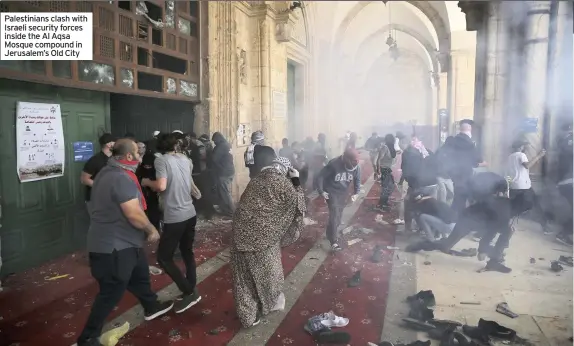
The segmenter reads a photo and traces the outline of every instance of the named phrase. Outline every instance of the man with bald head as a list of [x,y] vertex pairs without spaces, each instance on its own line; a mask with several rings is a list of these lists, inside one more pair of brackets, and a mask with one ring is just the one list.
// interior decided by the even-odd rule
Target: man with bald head
[[78,346],[90,345],[100,345],[99,339],[106,319],[120,301],[126,289],[137,297],[144,309],[144,320],[151,320],[168,312],[173,306],[172,302],[159,302],[156,294],[151,290],[149,268],[143,248],[145,241],[156,242],[159,238],[158,230],[150,223],[145,213],[146,204],[135,172],[140,160],[137,144],[131,139],[124,138],[116,141],[107,164],[95,178],[91,194],[90,223],[87,239],[87,247],[89,254],[89,262],[92,275],[99,285],[100,289],[92,305],[91,311],[83,331],[78,339]]
[[452,138],[448,145],[445,145],[451,153],[447,166],[449,166],[448,173],[453,182],[454,188],[454,195],[451,207],[458,214],[462,212],[466,207],[469,196],[469,182],[472,177],[474,172],[474,168],[486,165],[482,158],[480,151],[476,144],[472,139],[472,132],[473,120],[467,119],[462,119],[459,124],[459,134]]

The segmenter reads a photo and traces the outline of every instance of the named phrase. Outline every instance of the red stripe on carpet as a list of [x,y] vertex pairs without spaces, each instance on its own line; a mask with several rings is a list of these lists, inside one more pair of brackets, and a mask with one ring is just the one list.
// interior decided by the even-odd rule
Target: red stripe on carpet
[[[13,281],[18,287],[0,294],[0,304],[2,308],[3,319],[0,323],[0,346],[18,342],[21,346],[28,345],[70,345],[74,343],[88,316],[93,299],[98,291],[98,285],[91,276],[85,253],[76,253],[55,261],[49,264],[22,274]],[[213,257],[229,245],[230,223],[198,230],[195,252],[198,265]],[[108,319],[113,319],[137,304],[136,298],[127,293]],[[171,279],[166,274],[152,276],[152,290],[157,291],[172,283]],[[157,244],[148,244],[146,248],[149,264],[157,266],[155,251]],[[54,281],[45,281],[43,276],[53,276],[53,273],[70,274],[70,277]],[[183,269],[183,264],[179,261],[178,265]]]
[[[385,249],[394,243],[394,227],[386,225],[382,226],[375,221],[376,213],[370,210],[378,201],[374,199],[367,199],[356,213],[349,225],[368,228],[375,232],[367,235],[356,229],[344,237],[348,240],[359,238],[363,240],[333,255],[329,255],[269,341],[266,345],[287,345],[310,346],[316,344],[308,333],[302,328],[310,317],[333,310],[338,316],[345,316],[351,320],[347,327],[334,329],[351,333],[351,345],[364,345],[368,342],[378,341],[382,332],[392,263],[393,251]],[[384,248],[381,262],[376,264],[370,261],[375,245],[380,245]],[[361,270],[361,284],[357,287],[349,288],[346,283],[357,270]],[[375,184],[367,196],[372,197],[378,196],[380,192],[380,184]]]
[[[177,315],[171,314],[153,322],[149,322],[137,328],[122,339],[119,345],[165,345],[169,344],[222,346],[227,344],[241,328],[240,322],[236,316],[232,291],[232,280],[229,265],[226,265],[201,283],[198,288],[202,296],[202,300],[197,306],[182,314]],[[310,203],[310,215],[319,223],[307,227],[304,233],[296,243],[282,250],[282,260],[285,276],[289,275],[294,268],[314,245],[324,231],[328,214],[326,204],[322,198],[317,198]],[[363,184],[372,174],[372,168],[369,162],[363,162],[362,167],[363,171],[362,178]]]

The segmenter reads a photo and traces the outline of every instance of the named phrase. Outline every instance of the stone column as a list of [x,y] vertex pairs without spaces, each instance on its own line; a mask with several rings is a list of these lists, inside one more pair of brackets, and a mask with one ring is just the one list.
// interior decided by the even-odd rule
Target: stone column
[[[548,40],[550,20],[550,13],[551,1],[530,1],[525,3],[528,7],[525,25],[526,32],[525,41],[525,56],[524,75],[520,81],[517,77],[516,83],[524,83],[524,109],[525,117],[538,120],[537,132],[529,132],[525,134],[526,139],[530,144],[527,148],[527,154],[530,158],[534,156],[542,149],[543,141],[543,132],[545,117],[546,94],[547,88],[548,56]],[[540,174],[541,170],[540,164],[531,168],[531,173],[536,174]]]
[[271,94],[271,59],[270,54],[272,33],[271,31],[274,27],[271,19],[265,14],[259,21],[259,32],[260,66],[260,93],[261,106],[260,104],[261,120],[258,129],[262,130],[268,138],[272,133]]
[[552,39],[549,43],[550,47],[549,76],[550,80],[548,84],[549,88],[547,97],[548,130],[545,134],[549,137],[544,139],[548,146],[547,165],[547,173],[551,175],[555,175],[557,162],[557,137],[562,134],[561,127],[566,121],[572,121],[573,107],[573,57],[573,42],[572,38],[573,18],[573,6],[572,2],[566,1],[558,1],[554,4],[557,8],[552,10],[551,21],[551,32],[554,32]]
[[230,139],[234,137],[235,131],[232,129],[234,121],[237,115],[237,80],[236,76],[237,70],[236,64],[237,60],[235,45],[235,22],[234,13],[235,5],[231,2],[209,2],[209,24],[208,31],[211,44],[209,46],[209,76],[210,80],[209,115],[210,120],[209,125],[211,133],[219,131]]
[[507,27],[504,16],[501,2],[488,2],[486,5],[487,9],[484,29],[486,32],[486,52],[487,58],[484,79],[485,84],[483,116],[481,141],[480,146],[483,153],[483,158],[488,164],[490,169],[501,174],[504,166],[503,163],[507,153],[505,139],[508,134],[504,130],[504,105],[505,91],[507,79],[507,46],[508,42]]

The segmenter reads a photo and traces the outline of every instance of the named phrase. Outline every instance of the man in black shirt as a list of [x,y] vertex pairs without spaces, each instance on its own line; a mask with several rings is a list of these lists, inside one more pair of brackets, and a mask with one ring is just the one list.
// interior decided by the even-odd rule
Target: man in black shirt
[[460,133],[454,137],[449,142],[448,149],[451,153],[450,162],[448,162],[449,173],[454,185],[454,198],[451,206],[457,214],[466,208],[469,197],[469,184],[474,172],[474,168],[485,165],[481,156],[480,152],[472,138],[472,125],[475,123],[469,119],[460,120]]
[[97,154],[91,157],[86,163],[81,174],[81,183],[86,187],[86,191],[85,200],[87,203],[90,201],[91,191],[94,179],[101,169],[105,167],[109,158],[111,155],[111,151],[113,147],[115,142],[115,138],[109,133],[104,133],[99,139],[99,143],[101,147],[101,151]]

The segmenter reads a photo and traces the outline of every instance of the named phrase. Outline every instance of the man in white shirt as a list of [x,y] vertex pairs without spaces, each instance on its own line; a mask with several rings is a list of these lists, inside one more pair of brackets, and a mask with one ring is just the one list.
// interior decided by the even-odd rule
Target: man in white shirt
[[[509,196],[511,200],[512,210],[512,215],[517,216],[529,210],[534,206],[536,202],[529,173],[529,169],[537,163],[547,153],[544,149],[530,161],[524,152],[527,142],[522,140],[517,140],[512,145],[513,152],[509,155],[507,163],[506,174],[509,184]],[[543,218],[543,228],[545,228],[545,218]]]

